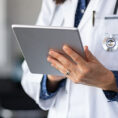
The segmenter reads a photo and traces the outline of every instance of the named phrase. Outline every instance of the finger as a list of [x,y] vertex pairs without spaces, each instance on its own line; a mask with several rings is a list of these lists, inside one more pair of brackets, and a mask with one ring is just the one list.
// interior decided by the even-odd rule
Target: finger
[[67,73],[67,69],[65,69],[63,65],[58,61],[51,57],[49,57],[48,56],[47,61],[51,63],[51,67],[52,66],[65,75]]
[[61,76],[51,75],[47,75],[48,78],[55,81],[56,82],[58,82],[66,78],[65,76]]
[[65,76],[63,76],[51,75],[49,74],[48,76],[56,78],[65,78]]
[[98,62],[98,61],[94,55],[89,51],[88,46],[85,46],[84,48],[85,54],[87,58],[88,61],[91,61]]
[[70,69],[71,69],[76,65],[68,59],[62,54],[58,53],[60,52],[52,51],[53,50],[49,51],[49,55],[56,59],[57,60],[62,64],[63,64],[64,67]]
[[77,53],[71,48],[69,46],[65,45],[63,47],[64,52],[69,56],[73,59],[72,60],[81,66],[85,65],[86,61]]
[[57,53],[63,54],[61,51],[53,49],[49,49],[49,53],[51,51],[59,52]]

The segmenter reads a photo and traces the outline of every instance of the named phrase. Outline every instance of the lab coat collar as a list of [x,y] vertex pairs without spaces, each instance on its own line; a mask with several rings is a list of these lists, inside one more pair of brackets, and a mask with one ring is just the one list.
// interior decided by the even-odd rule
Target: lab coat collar
[[[65,22],[64,25],[66,27],[73,27],[74,26],[74,22],[75,14],[77,6],[78,0],[67,0],[62,6],[64,7],[62,8],[63,12],[62,10],[64,21]],[[101,1],[99,0],[91,0],[90,3],[89,3],[84,15],[83,16],[83,17],[78,27],[80,29],[82,29],[85,25],[90,17],[92,16],[92,11],[96,10],[97,7],[99,2]],[[91,19],[92,21],[92,18]]]
[[84,27],[88,21],[90,18],[92,23],[92,17],[91,17],[94,10],[95,12],[99,4],[100,0],[91,0],[90,3],[89,3],[87,8],[80,23],[78,27],[80,30],[84,28]]

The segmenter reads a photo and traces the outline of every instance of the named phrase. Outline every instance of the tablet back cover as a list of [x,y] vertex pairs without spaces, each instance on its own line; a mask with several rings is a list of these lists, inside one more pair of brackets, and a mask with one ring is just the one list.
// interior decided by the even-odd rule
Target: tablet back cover
[[47,58],[49,49],[53,49],[58,50],[62,52],[62,46],[65,44],[69,45],[75,50],[84,58],[85,58],[85,56],[79,33],[78,29],[72,28],[56,28],[52,27],[46,28],[48,27],[32,26],[23,26],[15,25],[17,26],[12,26],[15,34],[20,46],[24,56],[27,62],[29,68],[32,73],[41,74],[61,75],[62,75],[59,71],[52,67],[51,66],[49,62],[47,62]]

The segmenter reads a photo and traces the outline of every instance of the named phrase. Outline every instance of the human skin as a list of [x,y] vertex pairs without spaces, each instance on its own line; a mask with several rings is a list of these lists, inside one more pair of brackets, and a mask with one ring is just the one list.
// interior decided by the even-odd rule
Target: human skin
[[58,87],[59,82],[64,79],[66,78],[63,76],[58,76],[48,75],[47,78],[48,76],[47,87],[48,91],[51,92],[55,92]]
[[[70,60],[64,55],[59,52],[52,49],[49,51],[49,55],[47,59],[51,64],[51,65],[62,73],[69,79],[73,82],[77,84],[79,83],[90,86],[94,86],[100,88],[104,90],[109,90],[118,92],[117,86],[116,85],[116,81],[113,73],[102,65],[96,58],[89,50],[87,46],[84,47],[85,54],[86,56],[86,60],[84,59],[75,51],[69,46],[68,45],[64,45],[63,48],[63,52],[64,50],[65,54],[69,56],[72,60]],[[48,74],[49,85],[51,85],[52,83],[53,86],[49,86],[49,88],[53,88],[54,91],[58,85],[59,81],[63,79],[65,77],[57,77],[49,75]],[[67,75],[66,74],[68,70],[70,73],[71,74]],[[54,86],[54,88],[52,87]]]

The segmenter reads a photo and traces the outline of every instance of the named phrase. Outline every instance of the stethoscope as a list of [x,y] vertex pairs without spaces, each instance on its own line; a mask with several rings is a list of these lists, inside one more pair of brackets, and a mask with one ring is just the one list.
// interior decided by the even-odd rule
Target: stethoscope
[[[105,38],[102,43],[103,45],[104,50],[108,51],[109,52],[118,50],[118,35],[117,33],[117,38],[115,34],[109,34],[109,36],[105,37]],[[113,13],[113,15],[116,15],[117,14],[118,6],[118,0],[117,0],[115,6]],[[117,19],[118,19],[118,16],[112,18]]]

